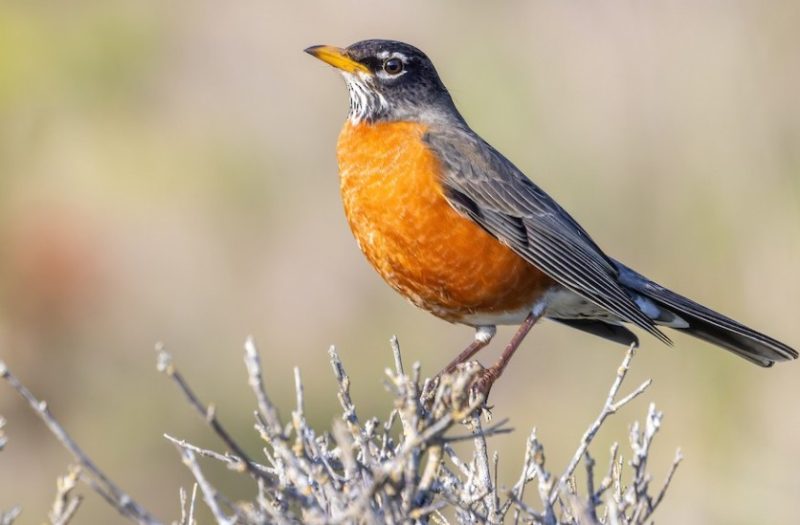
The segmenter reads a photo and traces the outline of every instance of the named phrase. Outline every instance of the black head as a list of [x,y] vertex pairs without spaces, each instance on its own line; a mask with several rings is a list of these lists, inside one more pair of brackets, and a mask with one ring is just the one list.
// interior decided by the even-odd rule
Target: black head
[[355,122],[396,121],[404,120],[427,121],[450,119],[460,120],[451,98],[439,77],[432,63],[422,51],[408,44],[389,40],[363,40],[343,49],[330,46],[313,46],[304,51],[339,69],[345,78],[350,94],[350,119]]

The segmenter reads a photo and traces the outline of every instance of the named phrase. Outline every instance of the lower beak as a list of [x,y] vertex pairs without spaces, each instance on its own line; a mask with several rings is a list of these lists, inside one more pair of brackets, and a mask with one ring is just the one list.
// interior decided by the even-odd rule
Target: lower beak
[[364,65],[356,61],[349,57],[344,49],[339,48],[332,46],[321,45],[309,47],[303,51],[345,72],[352,73],[361,72],[368,73],[369,69]]

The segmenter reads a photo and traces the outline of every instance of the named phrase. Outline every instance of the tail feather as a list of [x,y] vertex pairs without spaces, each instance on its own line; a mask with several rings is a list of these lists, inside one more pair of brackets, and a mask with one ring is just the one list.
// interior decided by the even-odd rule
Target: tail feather
[[553,318],[551,319],[571,327],[627,346],[632,345],[638,346],[639,342],[637,336],[632,332],[620,324],[613,324],[599,320],[585,319],[567,319]]
[[753,363],[766,367],[772,366],[774,362],[794,359],[798,358],[798,352],[787,345],[663,287],[649,280],[618,262],[617,264],[620,270],[620,283],[634,291],[647,297],[664,309],[686,321],[688,326],[672,326],[677,330],[720,346]]

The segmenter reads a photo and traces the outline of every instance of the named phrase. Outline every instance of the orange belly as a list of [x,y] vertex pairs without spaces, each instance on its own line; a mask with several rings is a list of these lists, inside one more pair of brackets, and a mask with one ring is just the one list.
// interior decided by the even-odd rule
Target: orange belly
[[495,317],[529,308],[554,282],[487,233],[475,223],[457,213],[445,199],[439,181],[440,163],[423,143],[424,125],[407,122],[351,125],[348,121],[342,130],[337,147],[341,193],[347,219],[360,248],[381,276],[394,288],[416,305],[450,321],[483,324],[472,319],[488,314]]

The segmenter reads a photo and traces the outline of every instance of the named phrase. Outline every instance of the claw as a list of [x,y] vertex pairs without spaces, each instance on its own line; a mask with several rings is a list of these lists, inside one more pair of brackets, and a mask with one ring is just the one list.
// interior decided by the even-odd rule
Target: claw
[[474,394],[483,396],[484,405],[486,405],[491,388],[500,375],[500,371],[496,367],[492,367],[481,370],[477,373],[471,384],[471,389]]

